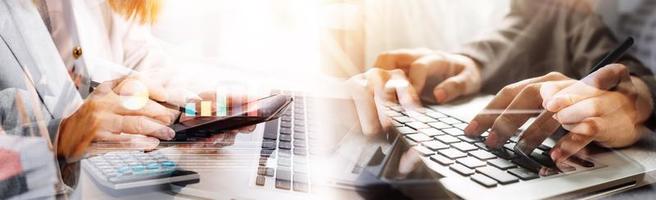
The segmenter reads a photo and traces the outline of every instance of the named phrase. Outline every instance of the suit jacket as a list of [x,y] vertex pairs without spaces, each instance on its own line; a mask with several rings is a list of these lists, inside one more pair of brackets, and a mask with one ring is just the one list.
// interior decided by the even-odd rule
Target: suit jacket
[[[483,83],[482,92],[494,94],[506,85],[525,79],[542,75],[554,71],[561,72],[569,77],[579,79],[585,77],[591,68],[609,52],[619,45],[618,41],[610,30],[593,10],[589,1],[569,0],[512,0],[510,12],[504,19],[498,30],[494,33],[465,45],[460,52],[472,58],[482,66]],[[651,70],[645,66],[633,56],[627,54],[619,61],[627,66],[632,74],[642,79],[650,87],[653,101],[656,93],[656,82]],[[654,117],[651,117],[648,126],[654,125]]]
[[[524,79],[543,75],[549,72],[557,71],[574,78],[581,78],[585,76],[595,63],[611,50],[619,45],[618,41],[598,15],[594,13],[588,1],[564,0],[514,0],[511,4],[511,9],[496,32],[466,45],[461,52],[471,57],[483,66],[484,85],[482,91],[494,93],[504,86]],[[652,75],[650,70],[629,54],[619,61],[628,66],[632,73],[643,76],[648,76]]]
[[[16,140],[11,143],[0,143],[0,150],[18,153],[20,157],[39,158],[54,161],[57,146],[51,141],[57,141],[58,129],[61,120],[69,115],[81,105],[82,99],[70,78],[43,22],[32,1],[16,0],[2,0],[0,5],[0,121],[2,128],[0,135],[2,141]],[[41,180],[38,184],[19,178],[31,176],[18,167],[15,174],[5,177],[0,176],[0,198],[21,195],[29,195],[34,186],[50,186],[54,189],[55,184],[47,179]],[[46,167],[38,169],[48,172],[58,174],[59,169]],[[29,166],[33,160],[21,160],[23,166]],[[44,156],[43,151],[38,149],[46,149],[49,154]],[[8,191],[15,191],[15,193],[5,193]]]

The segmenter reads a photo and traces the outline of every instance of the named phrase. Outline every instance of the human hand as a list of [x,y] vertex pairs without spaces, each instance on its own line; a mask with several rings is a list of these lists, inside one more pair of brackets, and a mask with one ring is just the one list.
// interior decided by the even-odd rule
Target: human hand
[[175,134],[173,130],[166,126],[172,122],[177,115],[177,111],[171,110],[164,107],[152,100],[166,101],[166,96],[163,91],[154,85],[145,84],[138,79],[132,78],[127,78],[119,80],[107,82],[100,84],[75,113],[63,120],[60,125],[57,147],[57,154],[69,158],[79,158],[85,151],[92,141],[113,144],[118,148],[127,148],[154,149],[159,143],[158,138],[168,140],[173,138]]
[[631,77],[627,68],[621,64],[612,64],[604,67],[581,80],[574,83],[564,84],[553,83],[545,84],[540,91],[544,108],[554,113],[553,118],[559,122],[570,133],[559,140],[550,153],[552,159],[558,162],[565,160],[578,152],[591,142],[595,142],[606,147],[623,147],[635,143],[641,136],[640,126],[648,117],[652,110],[650,94],[642,81],[635,77]]
[[[465,56],[454,54],[433,51],[426,49],[403,49],[380,54],[375,63],[375,67],[362,74],[356,75],[349,80],[349,84],[364,134],[372,134],[382,132],[387,123],[379,109],[386,101],[399,103],[406,108],[412,108],[420,106],[420,98],[431,102],[444,103],[461,96],[477,92],[481,86],[481,78],[477,64],[471,59]],[[419,94],[429,94],[421,96]]]
[[[502,145],[531,117],[536,115],[538,110],[543,107],[556,114],[552,115],[542,115],[535,120],[520,137],[519,148],[523,148],[529,144],[536,147],[547,136],[553,133],[560,123],[570,133],[560,139],[551,152],[551,158],[559,163],[580,150],[592,141],[611,147],[625,146],[633,143],[640,137],[636,127],[650,115],[651,107],[644,98],[649,98],[649,93],[643,94],[646,86],[637,79],[631,79],[624,65],[614,64],[605,67],[579,81],[571,79],[559,73],[551,73],[544,76],[526,80],[504,87],[483,111],[473,119],[465,130],[467,136],[474,137],[491,128],[489,135],[485,143],[491,147],[498,148]],[[608,91],[616,83],[620,84],[612,91]],[[642,111],[638,111],[637,107],[647,107]]]

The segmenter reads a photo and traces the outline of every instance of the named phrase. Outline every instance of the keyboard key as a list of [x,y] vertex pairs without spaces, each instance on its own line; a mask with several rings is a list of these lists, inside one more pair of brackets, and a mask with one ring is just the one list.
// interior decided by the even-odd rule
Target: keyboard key
[[402,116],[398,117],[393,117],[394,120],[400,123],[408,123],[414,121],[413,119],[405,116]]
[[403,116],[403,115],[395,111],[385,111],[385,115],[389,117],[398,117]]
[[289,158],[282,157],[278,157],[277,162],[278,166],[282,166],[289,167],[291,166],[291,159]]
[[482,137],[486,137],[490,134],[488,133],[490,132],[486,131],[482,133],[481,136]]
[[518,178],[510,174],[496,168],[488,166],[489,167],[485,167],[477,168],[476,171],[485,175],[497,181],[502,184],[507,184],[511,183],[518,182]]
[[436,119],[438,118],[442,118],[447,117],[447,116],[441,113],[433,111],[426,111],[425,113],[426,115]]
[[482,160],[486,160],[495,158],[497,157],[493,154],[483,150],[476,150],[474,151],[470,151],[469,154],[470,155],[477,158]]
[[265,127],[264,134],[263,132],[263,137],[266,139],[276,140],[277,139],[278,131],[278,125],[279,121],[277,120],[271,120],[273,121],[266,122]]
[[409,122],[411,123],[406,123],[406,125],[416,130],[427,128],[429,128],[429,126],[424,123],[420,122]]
[[422,114],[421,115],[413,116],[413,118],[420,122],[428,123],[430,122],[434,122],[438,121],[436,120],[435,119]]
[[516,143],[507,143],[503,145],[503,147],[510,151],[511,151],[515,150],[513,149]]
[[308,190],[307,183],[295,182],[293,182],[293,190],[299,192],[307,192]]
[[542,150],[546,152],[549,152],[551,149],[552,148],[543,144],[541,144],[541,145],[537,147],[537,148]]
[[421,155],[424,156],[426,156],[434,154],[434,152],[426,147],[422,146],[414,146],[413,149]]
[[487,150],[491,153],[492,153],[497,156],[507,160],[511,160],[516,157],[515,156],[514,151],[508,151],[507,149],[503,148],[499,149],[493,149]]
[[413,110],[409,110],[405,112],[408,116],[413,118],[418,117],[424,116],[426,115],[422,114],[422,111]]
[[445,123],[450,124],[455,124],[462,123],[461,121],[454,118],[448,117],[446,118],[440,118],[439,120]]
[[431,122],[433,123],[428,123],[429,126],[439,129],[451,128],[451,125],[445,124],[447,123],[439,122]]
[[458,138],[448,135],[439,135],[441,136],[437,136],[434,138],[442,142],[447,144],[459,142],[460,140]]
[[487,146],[482,142],[477,142],[473,144],[475,145],[482,149],[487,150],[488,150]]
[[294,155],[301,156],[305,156],[307,153],[307,149],[303,148],[294,148]]
[[259,174],[256,178],[256,185],[260,186],[264,186],[265,182],[265,177],[260,175]]
[[508,171],[509,173],[518,177],[523,180],[529,180],[534,179],[539,177],[538,174],[535,173],[524,168],[518,168],[514,169],[511,169]]
[[293,143],[294,147],[305,148],[306,146],[306,144],[304,140],[297,140],[293,141]]
[[280,132],[281,136],[282,134],[286,135],[290,135],[292,132],[290,128],[282,127],[281,126]]
[[387,107],[390,109],[398,112],[402,112],[405,110],[399,105],[391,105]]
[[291,157],[291,150],[281,149],[279,149],[278,152],[278,157],[289,158]]
[[494,187],[497,185],[497,181],[486,176],[481,174],[475,174],[471,176],[471,180],[480,184],[486,187]]
[[504,170],[512,168],[516,168],[514,167],[518,166],[510,161],[504,159],[498,158],[497,159],[489,160],[488,162],[489,164],[498,168]]
[[464,123],[460,123],[458,124],[454,124],[453,126],[462,130],[466,129],[464,128],[467,127],[468,124]]
[[409,134],[405,136],[412,140],[416,142],[432,141],[432,138],[427,136],[423,134]]
[[291,172],[288,170],[284,170],[279,168],[276,172],[276,180],[290,181],[292,177],[291,176]]
[[459,136],[464,135],[464,131],[461,130],[456,128],[450,128],[446,129],[443,129],[441,130],[447,134],[454,136]]
[[476,146],[469,143],[464,142],[461,142],[457,143],[451,144],[451,146],[459,150],[464,152],[476,150],[479,149]]
[[466,158],[461,158],[456,160],[456,162],[461,164],[469,168],[474,168],[481,167],[486,165],[486,163],[477,159],[473,157],[464,157]]
[[308,178],[306,174],[302,173],[295,173],[293,177],[293,182],[306,183],[308,183]]
[[306,134],[304,133],[294,133],[293,137],[295,141],[298,140],[305,140],[306,136]]
[[[555,163],[551,158],[549,155],[545,155],[541,153],[535,151],[531,153],[530,157],[534,160],[545,166],[549,168],[557,168]],[[565,171],[563,166],[562,168],[561,166],[561,170]]]
[[454,163],[455,162],[451,159],[445,157],[441,155],[433,155],[429,158],[432,160],[442,165],[448,166],[449,165]]
[[472,138],[462,135],[463,136],[458,136],[459,139],[466,142],[471,143],[479,142],[483,140],[480,138]]
[[274,150],[270,149],[263,149],[260,151],[260,155],[263,157],[269,157],[273,154]]
[[276,182],[275,187],[279,189],[290,190],[291,181],[279,180],[277,178]]
[[292,124],[290,123],[292,122],[286,121],[282,121],[280,124],[281,128],[282,127],[290,128]]
[[459,164],[454,164],[449,166],[450,169],[464,176],[469,176],[473,174],[474,174],[475,171],[472,169],[471,169]]
[[264,139],[262,143],[262,148],[265,149],[275,149],[276,147],[276,140],[272,140]]
[[449,146],[441,142],[432,140],[434,141],[431,141],[423,142],[422,145],[434,151],[442,149],[445,149],[449,147]]
[[406,134],[416,133],[417,131],[414,129],[407,127],[398,127],[397,130],[400,133],[405,135]]
[[394,120],[391,121],[391,122],[394,127],[400,127],[405,126],[403,124],[398,122]]
[[267,171],[267,169],[271,169],[270,168],[262,167],[258,167],[257,175],[258,173],[258,175],[262,175],[262,176],[266,175]]
[[456,149],[448,148],[450,149],[447,149],[439,150],[438,153],[450,159],[455,159],[463,157],[467,156],[466,155],[466,154]]
[[434,128],[427,128],[425,129],[420,129],[419,132],[425,134],[423,135],[432,136],[430,137],[434,136],[441,135],[444,133]]
[[292,136],[290,135],[285,135],[281,134],[280,137],[280,141],[291,142],[292,140]]
[[301,164],[296,162],[296,158],[294,164],[293,169],[294,173],[306,173],[307,171],[307,166],[305,164]]
[[290,143],[292,142],[287,142],[281,141],[279,144],[279,148],[284,149],[291,149],[292,144]]

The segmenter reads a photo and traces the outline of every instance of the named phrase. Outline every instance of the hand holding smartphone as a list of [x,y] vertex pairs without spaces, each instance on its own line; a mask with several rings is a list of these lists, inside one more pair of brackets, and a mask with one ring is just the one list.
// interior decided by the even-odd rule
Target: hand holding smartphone
[[[176,132],[176,136],[171,141],[186,141],[191,137],[208,137],[212,135],[217,134],[223,131],[256,124],[278,118],[287,108],[289,104],[293,101],[293,98],[289,96],[280,94],[276,94],[271,96],[265,97],[252,102],[248,102],[241,105],[242,108],[249,108],[237,113],[230,113],[230,115],[226,116],[196,117],[192,119],[183,121],[179,121],[169,126]],[[249,115],[249,113],[257,113],[254,115]]]

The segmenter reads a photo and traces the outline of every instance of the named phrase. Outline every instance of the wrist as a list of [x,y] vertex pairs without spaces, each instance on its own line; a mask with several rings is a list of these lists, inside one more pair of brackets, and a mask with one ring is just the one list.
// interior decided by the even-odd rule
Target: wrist
[[636,124],[640,124],[646,121],[651,115],[653,111],[654,105],[651,92],[645,82],[635,76],[631,76],[631,80],[634,86],[637,93],[637,97],[635,101],[635,108],[637,112],[636,120]]

